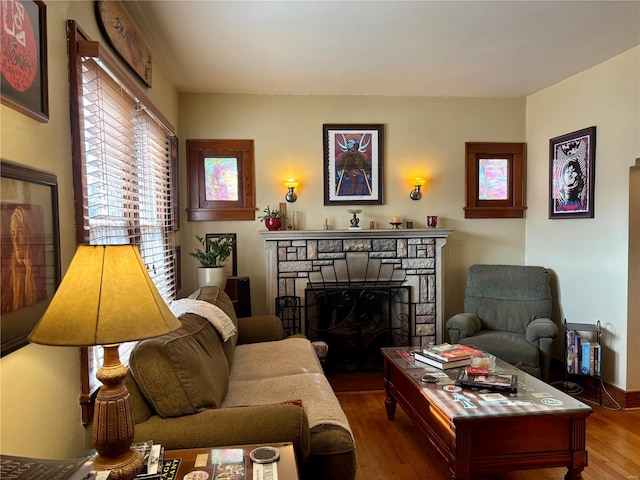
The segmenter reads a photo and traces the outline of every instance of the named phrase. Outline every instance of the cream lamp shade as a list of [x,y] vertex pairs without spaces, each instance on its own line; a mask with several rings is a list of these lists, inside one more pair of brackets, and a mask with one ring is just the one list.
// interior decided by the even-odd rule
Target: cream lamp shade
[[173,314],[157,290],[142,260],[137,247],[132,245],[80,246],[45,313],[29,337],[30,342],[56,346],[83,346],[104,345],[104,362],[96,376],[103,384],[96,397],[94,407],[93,441],[97,454],[93,459],[94,470],[110,470],[109,480],[132,480],[142,469],[144,460],[140,452],[130,447],[134,437],[135,422],[129,393],[122,383],[127,374],[127,369],[120,361],[118,349],[120,343],[159,336],[178,329],[182,324]]
[[159,336],[175,330],[181,326],[180,321],[174,316],[154,285],[136,247],[132,245],[111,245],[107,246],[79,246],[68,270],[45,313],[29,337],[30,342],[48,345],[65,346],[85,346],[114,344]]

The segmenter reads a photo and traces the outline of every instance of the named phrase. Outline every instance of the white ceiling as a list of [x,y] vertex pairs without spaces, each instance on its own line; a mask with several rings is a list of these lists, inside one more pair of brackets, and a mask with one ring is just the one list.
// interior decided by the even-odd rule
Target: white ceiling
[[640,1],[309,1],[127,1],[127,7],[154,55],[162,59],[162,65],[155,64],[153,69],[164,68],[181,92],[190,92],[439,96],[526,96],[560,81],[640,44]]

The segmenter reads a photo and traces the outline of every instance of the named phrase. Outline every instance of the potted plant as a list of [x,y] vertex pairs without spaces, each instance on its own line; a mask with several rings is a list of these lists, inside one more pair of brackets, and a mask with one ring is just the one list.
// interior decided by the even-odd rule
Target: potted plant
[[281,228],[282,222],[287,216],[281,211],[276,209],[272,211],[268,205],[263,211],[264,215],[258,217],[259,220],[264,221],[266,226],[268,230],[278,230]]
[[226,285],[226,270],[224,266],[224,262],[231,254],[234,243],[234,237],[230,234],[224,234],[217,237],[201,237],[196,234],[196,238],[201,245],[202,249],[198,248],[189,254],[200,262],[200,266],[198,270],[198,285],[201,287],[205,285],[212,285],[217,286],[223,291]]

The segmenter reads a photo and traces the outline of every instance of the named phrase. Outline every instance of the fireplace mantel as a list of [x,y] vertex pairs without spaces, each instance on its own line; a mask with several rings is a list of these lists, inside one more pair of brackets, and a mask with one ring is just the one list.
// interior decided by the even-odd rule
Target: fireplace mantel
[[434,238],[446,238],[454,231],[449,229],[426,228],[428,229],[362,229],[358,230],[340,229],[314,230],[279,230],[275,231],[263,230],[259,232],[266,241],[285,240],[332,239],[339,239],[378,238],[413,238],[417,237]]
[[412,343],[416,346],[442,342],[442,308],[444,304],[443,279],[444,274],[442,249],[453,229],[421,229],[295,230],[259,231],[265,241],[266,291],[270,313],[276,314],[276,298],[286,296],[299,296],[304,313],[304,292],[309,280],[309,274],[315,272],[337,260],[345,259],[350,252],[366,252],[370,258],[377,258],[383,263],[392,264],[394,269],[403,271],[405,275],[405,285],[411,287],[411,311]]

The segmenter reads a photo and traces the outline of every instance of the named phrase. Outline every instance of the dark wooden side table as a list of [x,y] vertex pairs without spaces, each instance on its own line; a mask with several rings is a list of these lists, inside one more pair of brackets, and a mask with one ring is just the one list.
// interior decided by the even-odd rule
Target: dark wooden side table
[[[178,480],[182,480],[189,473],[195,471],[206,471],[209,475],[209,480],[214,479],[214,471],[215,465],[212,464],[212,450],[219,449],[243,449],[243,453],[245,468],[245,480],[252,480],[253,476],[253,464],[248,454],[255,448],[263,445],[241,445],[239,446],[229,446],[205,448],[170,450],[165,451],[164,460],[180,459],[177,474],[171,478]],[[280,452],[280,458],[277,463],[278,475],[278,480],[299,480],[298,472],[293,444],[289,442],[285,443],[276,443],[267,445],[278,448]],[[196,460],[198,460],[198,466],[196,466]]]
[[250,287],[250,281],[249,277],[244,277],[228,276],[225,291],[231,300],[237,317],[252,317]]

